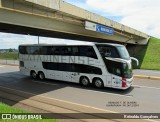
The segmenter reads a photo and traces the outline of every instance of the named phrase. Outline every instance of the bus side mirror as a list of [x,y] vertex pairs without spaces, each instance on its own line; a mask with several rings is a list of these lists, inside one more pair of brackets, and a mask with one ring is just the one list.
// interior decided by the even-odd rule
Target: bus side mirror
[[131,57],[131,61],[132,60],[136,61],[137,65],[138,66],[139,66],[139,62],[138,59],[137,59],[133,57]]

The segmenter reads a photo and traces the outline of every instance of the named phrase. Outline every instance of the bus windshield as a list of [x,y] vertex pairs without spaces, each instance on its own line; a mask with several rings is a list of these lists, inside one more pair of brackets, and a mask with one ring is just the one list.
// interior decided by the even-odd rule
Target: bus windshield
[[117,48],[121,58],[127,60],[131,59],[130,58],[129,54],[127,50],[124,46],[118,46],[115,48]]
[[128,64],[120,61],[117,61],[113,58],[117,58],[126,60],[130,60],[130,57],[128,52],[126,48],[124,48],[126,47],[122,45],[118,45],[112,46],[114,45],[101,44],[97,44],[97,47],[105,63],[107,69],[109,73],[116,75],[121,77],[130,78],[133,76],[132,71],[132,67],[129,67]]
[[129,68],[127,64],[125,63],[115,61],[106,59],[104,59],[105,64],[109,73],[119,76],[125,78],[131,78],[133,76],[132,69],[133,68]]
[[126,46],[117,45],[119,46],[104,45],[106,44],[102,45],[104,44],[98,44],[97,46],[100,53],[101,53],[102,57],[107,57],[116,58],[120,58],[125,60],[129,60],[130,58],[129,54],[126,48],[124,47]]

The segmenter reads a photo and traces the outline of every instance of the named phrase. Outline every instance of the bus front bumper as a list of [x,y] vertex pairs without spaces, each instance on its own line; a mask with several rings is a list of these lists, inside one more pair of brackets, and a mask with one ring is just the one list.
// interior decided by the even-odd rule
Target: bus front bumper
[[129,78],[131,79],[126,79],[126,87],[122,87],[122,89],[125,89],[123,90],[130,88],[132,86],[133,82],[133,78]]

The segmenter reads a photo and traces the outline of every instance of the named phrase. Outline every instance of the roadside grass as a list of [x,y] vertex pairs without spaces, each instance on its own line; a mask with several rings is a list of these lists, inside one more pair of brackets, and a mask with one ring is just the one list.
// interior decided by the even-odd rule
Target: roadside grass
[[133,68],[136,68],[148,70],[160,70],[160,39],[154,38],[153,37],[151,38],[150,39],[147,45],[142,46],[138,46],[138,49],[137,47],[135,51],[134,49],[134,52],[132,56],[138,59],[139,60],[139,64],[141,64],[137,67],[135,64],[135,62],[133,62]]
[[[160,39],[153,38],[152,37],[149,41],[146,51],[146,52],[143,59],[141,59],[142,63],[142,64],[140,68],[143,69],[156,70],[160,70]],[[140,55],[142,58],[141,54]]]
[[18,60],[18,52],[9,52],[5,53],[0,53],[0,59],[7,60]]
[[[28,114],[28,112],[23,110],[17,109],[15,108],[0,102],[0,113],[7,113],[5,114],[10,113],[12,113],[15,114],[13,113],[26,114],[24,113]],[[31,120],[20,120],[17,119],[13,120],[0,120],[0,122],[23,122],[21,121],[26,122],[56,122],[56,120],[52,119],[43,119],[35,120],[37,119]],[[47,118],[46,116],[45,118]]]

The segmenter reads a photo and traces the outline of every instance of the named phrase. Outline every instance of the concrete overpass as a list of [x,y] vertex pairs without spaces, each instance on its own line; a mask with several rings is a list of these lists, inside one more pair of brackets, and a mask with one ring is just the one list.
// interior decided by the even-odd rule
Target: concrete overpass
[[[111,20],[96,14],[90,12],[60,0],[0,0],[0,32],[4,32],[21,34],[25,34],[41,36],[51,37],[82,40],[89,41],[106,42],[110,42],[110,41],[119,43],[138,44],[147,44],[149,37],[149,35]],[[113,33],[109,34],[97,32],[95,25],[99,25],[105,28],[113,29]]]

